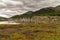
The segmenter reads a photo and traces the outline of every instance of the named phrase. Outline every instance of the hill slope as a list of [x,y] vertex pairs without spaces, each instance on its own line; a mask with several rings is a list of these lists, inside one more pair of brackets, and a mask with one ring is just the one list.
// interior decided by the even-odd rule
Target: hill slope
[[26,17],[39,16],[60,16],[60,6],[55,6],[57,7],[50,7],[44,8],[34,12],[30,11],[21,15],[16,15],[10,18],[13,18],[22,17]]

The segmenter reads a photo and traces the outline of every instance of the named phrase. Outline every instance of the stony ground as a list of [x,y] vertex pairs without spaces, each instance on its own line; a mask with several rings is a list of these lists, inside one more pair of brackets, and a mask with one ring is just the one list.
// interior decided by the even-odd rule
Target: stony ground
[[60,24],[50,23],[38,23],[36,24],[32,23],[28,23],[26,24],[15,24],[11,25],[13,24],[7,24],[9,25],[5,24],[6,25],[2,24],[0,26],[0,40],[60,40]]

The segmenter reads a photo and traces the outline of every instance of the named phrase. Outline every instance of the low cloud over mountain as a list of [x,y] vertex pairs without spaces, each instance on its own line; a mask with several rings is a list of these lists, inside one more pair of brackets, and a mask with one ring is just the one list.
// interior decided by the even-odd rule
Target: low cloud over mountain
[[22,14],[28,11],[35,11],[42,8],[51,6],[55,7],[54,6],[60,5],[60,0],[0,0],[0,16],[7,17],[7,18],[12,16],[15,15]]

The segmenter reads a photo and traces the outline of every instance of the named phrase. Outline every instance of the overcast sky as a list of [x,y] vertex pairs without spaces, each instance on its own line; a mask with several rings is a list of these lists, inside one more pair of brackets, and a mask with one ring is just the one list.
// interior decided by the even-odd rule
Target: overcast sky
[[56,7],[54,6],[60,5],[60,0],[0,0],[0,16],[7,17],[7,18],[15,15],[22,14],[28,11],[35,11],[42,8],[51,6]]

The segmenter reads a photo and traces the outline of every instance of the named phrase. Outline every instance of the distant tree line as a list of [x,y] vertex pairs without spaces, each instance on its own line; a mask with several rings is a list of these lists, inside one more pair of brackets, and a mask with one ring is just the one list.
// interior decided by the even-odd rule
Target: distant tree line
[[46,22],[51,23],[60,23],[60,17],[58,16],[35,16],[31,18],[26,18],[26,17],[13,19],[10,19],[8,20],[13,21],[17,23],[32,23],[30,22],[38,23],[43,22],[48,23]]

